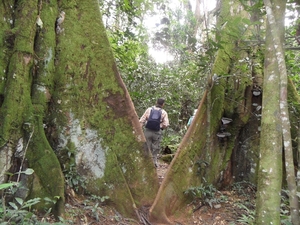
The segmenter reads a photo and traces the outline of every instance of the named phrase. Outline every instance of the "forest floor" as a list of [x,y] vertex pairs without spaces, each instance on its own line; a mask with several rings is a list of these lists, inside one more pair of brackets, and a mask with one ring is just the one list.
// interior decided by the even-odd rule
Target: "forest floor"
[[[246,183],[242,183],[228,190],[216,191],[215,190],[214,195],[201,200],[199,199],[188,205],[182,211],[181,216],[174,218],[169,218],[173,221],[173,225],[233,225],[248,224],[253,222],[255,192],[254,187]],[[113,207],[103,204],[95,199],[87,199],[83,197],[79,197],[72,192],[68,192],[66,207],[66,214],[64,220],[57,224],[100,225],[162,225],[149,222],[147,219],[147,211],[150,209],[144,209],[143,212],[139,212],[143,221],[139,221],[122,217]],[[161,161],[158,165],[157,171],[159,182],[161,183],[168,167],[168,164]],[[48,222],[53,221],[52,217],[44,218],[41,221]]]

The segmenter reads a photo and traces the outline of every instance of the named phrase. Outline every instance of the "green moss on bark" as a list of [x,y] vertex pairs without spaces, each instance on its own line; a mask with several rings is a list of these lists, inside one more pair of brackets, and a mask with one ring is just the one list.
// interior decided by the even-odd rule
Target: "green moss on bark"
[[[246,73],[247,63],[239,64],[239,60],[247,56],[246,52],[237,55],[239,45],[239,41],[244,32],[243,28],[244,26],[242,19],[244,12],[237,10],[239,2],[234,3],[227,1],[222,1],[221,12],[220,18],[224,20],[217,22],[220,24],[217,39],[220,38],[222,45],[216,56],[211,75],[216,75],[218,78],[217,82],[210,82],[207,93],[203,98],[196,115],[182,142],[160,189],[155,202],[150,211],[152,216],[157,220],[162,222],[166,221],[166,217],[173,214],[187,200],[183,193],[186,189],[202,184],[216,184],[228,182],[225,172],[230,164],[231,157],[234,150],[241,130],[248,121],[251,110],[250,108],[252,95],[249,95],[249,89],[252,84],[251,75],[248,71]],[[232,135],[222,140],[217,137],[217,133],[221,131],[222,117],[228,117],[233,119],[232,123],[226,127],[226,132],[230,132]],[[235,11],[240,12],[236,15],[231,15]],[[246,103],[245,96],[249,97]]]
[[[5,91],[5,85],[7,78],[7,67],[9,59],[11,55],[11,52],[13,47],[14,35],[12,35],[10,29],[11,23],[13,20],[12,16],[12,12],[5,9],[4,4],[3,5],[0,9],[0,15],[4,16],[0,19],[0,28],[1,26],[0,33],[0,107],[1,107],[3,99],[4,89]],[[12,1],[6,1],[7,6],[8,5],[13,4]]]
[[[36,175],[34,180],[33,187],[37,186],[38,188],[34,188],[31,192],[29,198],[40,197],[42,200],[46,197],[53,199],[58,196],[60,200],[59,204],[64,204],[64,178],[61,169],[60,165],[44,133],[42,119],[39,115],[36,115],[35,127],[33,131],[34,133],[32,142],[29,144],[29,148],[26,156],[29,162],[29,166],[35,170]],[[46,206],[47,202],[43,202],[36,208],[42,209],[52,207],[52,206],[47,205]],[[60,215],[64,212],[63,205],[57,205],[55,206],[61,210],[56,215]]]
[[[23,140],[23,151],[26,151],[26,159],[29,167],[34,169],[35,172],[33,182],[29,188],[33,187],[28,198],[39,197],[43,199],[44,197],[53,198],[56,196],[60,197],[59,203],[54,206],[59,211],[58,215],[62,213],[64,198],[64,181],[58,161],[44,134],[43,118],[45,111],[45,98],[42,98],[41,92],[35,94],[35,101],[31,101],[32,87],[38,84],[32,85],[34,79],[36,79],[37,73],[34,63],[35,59],[34,48],[37,28],[36,21],[38,13],[37,2],[33,1],[27,2],[18,0],[15,11],[14,26],[12,33],[14,35],[13,46],[13,53],[10,57],[7,80],[5,83],[6,89],[4,93],[4,100],[0,110],[1,129],[0,133],[1,139],[1,146],[4,146],[8,141],[13,145],[17,145],[19,140]],[[40,209],[45,207],[45,201],[36,207]]]
[[[90,0],[88,1],[62,3],[61,8],[65,13],[65,19],[61,26],[63,32],[57,34],[57,42],[55,54],[55,74],[54,81],[55,85],[50,108],[52,121],[55,121],[55,136],[60,138],[62,142],[73,142],[76,148],[74,155],[78,172],[86,181],[87,191],[93,194],[100,195],[108,194],[119,210],[133,217],[134,207],[127,207],[135,205],[139,207],[144,204],[151,204],[158,188],[158,182],[151,158],[143,155],[143,149],[144,141],[137,141],[137,135],[141,128],[134,127],[135,120],[138,125],[137,115],[132,110],[132,106],[126,89],[116,69],[115,62],[103,25],[99,18],[100,14],[97,2]],[[67,152],[71,153],[67,146],[56,146],[58,152]],[[93,146],[89,147],[89,141],[93,136]],[[91,151],[93,155],[87,155],[87,151]],[[90,27],[86,24],[94,24]],[[98,163],[94,159],[99,159]],[[92,164],[88,162],[94,160]],[[91,165],[83,165],[86,163]]]

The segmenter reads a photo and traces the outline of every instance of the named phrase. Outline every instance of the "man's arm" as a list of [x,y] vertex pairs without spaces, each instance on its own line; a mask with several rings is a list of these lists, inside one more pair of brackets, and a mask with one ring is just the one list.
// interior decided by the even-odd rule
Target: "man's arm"
[[142,127],[144,125],[147,120],[149,116],[149,107],[144,113],[140,119],[139,121]]
[[164,110],[163,113],[162,117],[161,128],[164,129],[168,127],[169,125],[169,121],[167,112]]

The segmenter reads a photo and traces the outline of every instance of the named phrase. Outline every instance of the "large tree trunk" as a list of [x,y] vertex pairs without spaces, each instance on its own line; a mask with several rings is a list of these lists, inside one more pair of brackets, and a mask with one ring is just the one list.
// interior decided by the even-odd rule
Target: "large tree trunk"
[[[260,143],[263,147],[266,151],[262,152],[264,160],[263,164],[272,165],[272,169],[266,172],[272,172],[273,185],[265,195],[273,199],[273,208],[277,207],[282,179],[282,147],[281,142],[282,136],[279,103],[279,92],[273,92],[279,89],[279,80],[266,80],[270,83],[266,91],[263,88],[263,73],[262,58],[259,57],[261,49],[243,45],[242,36],[247,32],[241,28],[247,27],[243,22],[243,18],[247,18],[238,2],[222,1],[220,18],[227,18],[229,21],[219,21],[220,33],[220,41],[224,47],[218,51],[207,90],[200,104],[196,115],[191,126],[187,132],[169,168],[150,211],[151,220],[163,223],[171,223],[170,216],[176,213],[180,215],[179,209],[191,200],[184,193],[189,188],[201,185],[213,184],[219,187],[225,187],[235,181],[249,181],[255,185],[260,178],[259,184],[268,184],[264,176],[257,176],[260,153]],[[264,117],[263,140],[260,142],[261,130],[262,93],[266,96],[264,106],[273,115]],[[274,68],[270,56],[275,53],[269,51],[265,63],[267,67],[265,73]],[[296,101],[297,97],[294,91],[289,98]],[[224,124],[226,118],[232,119],[232,123]],[[270,153],[269,158],[264,156]],[[265,210],[260,207],[261,213]],[[242,49],[248,49],[245,53]],[[277,182],[273,182],[276,176]],[[274,193],[272,188],[277,189]]]
[[[246,49],[239,40],[247,32],[241,18],[247,18],[248,16],[238,2],[222,1],[220,18],[230,18],[230,20],[222,20],[218,22],[220,30],[219,36],[224,48],[218,51],[212,71],[209,86],[200,104],[196,115],[191,126],[188,130],[168,170],[155,201],[150,210],[151,220],[167,223],[171,223],[169,216],[173,214],[185,204],[191,200],[184,193],[188,188],[202,185],[214,184],[220,187],[228,185],[234,180],[250,180],[254,182],[255,176],[255,167],[257,163],[259,128],[260,121],[261,95],[253,96],[252,90],[261,86],[261,70],[254,68],[252,64],[251,55],[241,49]],[[224,122],[225,118],[232,119],[231,123]],[[249,155],[253,155],[251,159],[247,161]]]
[[[279,214],[280,208],[280,195],[278,195],[281,189],[280,175],[282,174],[281,161],[281,149],[277,148],[282,146],[281,136],[283,137],[286,174],[289,191],[290,210],[292,223],[295,225],[299,224],[299,212],[296,181],[294,167],[291,132],[287,98],[288,81],[283,49],[284,31],[284,20],[285,6],[286,2],[282,1],[276,1],[264,0],[267,14],[268,25],[266,47],[272,54],[267,56],[266,61],[270,63],[272,70],[264,70],[268,72],[265,76],[265,88],[270,91],[264,95],[263,121],[267,121],[267,126],[264,122],[262,127],[264,131],[261,140],[263,144],[261,146],[261,157],[259,171],[259,182],[257,196],[257,224],[280,224],[280,218]],[[278,104],[278,94],[275,95],[274,101],[268,101],[270,95],[274,95],[274,91],[279,85],[279,97],[280,101]],[[280,135],[277,139],[270,139],[266,132]],[[280,117],[276,116],[275,122],[273,119],[274,113],[278,115],[278,108],[280,112]],[[275,128],[274,132],[270,132],[269,128],[270,124]],[[282,129],[276,129],[279,121]],[[270,158],[276,158],[275,164]],[[277,78],[272,82],[274,76]],[[272,106],[275,110],[271,110]],[[269,142],[271,144],[265,144]]]
[[[154,166],[147,149],[144,136],[131,100],[118,72],[101,19],[97,0],[71,1],[9,1],[0,5],[0,14],[5,16],[5,20],[1,20],[0,44],[0,69],[6,73],[1,77],[0,94],[0,126],[1,182],[5,181],[4,173],[8,168],[14,173],[27,167],[33,168],[35,172],[33,176],[25,176],[27,191],[22,198],[45,197],[53,198],[58,195],[60,199],[56,205],[57,214],[63,213],[64,195],[64,179],[62,168],[68,176],[75,169],[84,185],[86,192],[101,196],[108,195],[119,211],[125,215],[136,217],[136,208],[151,204],[158,189],[158,182]],[[62,18],[56,26],[56,19],[60,13]],[[24,155],[26,163],[21,164]]]
[[[274,55],[276,55],[275,51],[273,48],[273,38],[270,31],[270,27],[267,25],[265,58],[264,75],[264,82],[263,91],[264,89],[262,120],[262,127],[260,143],[260,160],[258,168],[258,177],[256,207],[256,224],[268,224],[272,223],[276,224],[280,224],[280,196],[282,180],[282,134],[279,103],[280,95],[280,91],[273,92],[280,89],[280,76]],[[282,14],[282,9],[277,9],[275,13]],[[282,41],[282,31],[279,35]],[[282,21],[276,21],[281,25]]]

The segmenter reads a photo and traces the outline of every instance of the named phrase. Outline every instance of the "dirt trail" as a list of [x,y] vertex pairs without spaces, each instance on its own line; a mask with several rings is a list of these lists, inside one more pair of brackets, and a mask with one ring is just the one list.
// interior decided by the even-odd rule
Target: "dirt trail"
[[[217,191],[215,196],[210,202],[206,202],[196,201],[186,206],[186,208],[182,210],[182,216],[179,218],[170,218],[174,223],[174,225],[233,225],[245,224],[243,220],[248,219],[242,215],[247,214],[243,205],[248,202],[250,208],[252,204],[251,199],[253,202],[255,191],[250,188],[245,187],[244,191],[248,192],[242,195],[232,190]],[[161,160],[159,160],[157,171],[158,178],[160,185],[164,178],[169,165]],[[252,199],[248,198],[252,195]],[[250,219],[251,216],[248,215]],[[249,209],[253,210],[254,213],[254,209]]]
[[[248,201],[248,210],[255,211],[251,207],[253,204],[254,195],[255,191],[245,186],[243,189],[243,194],[233,190],[216,191],[216,194],[210,203],[197,200],[191,203],[182,209],[180,213],[182,216],[174,218],[170,218],[174,225],[235,225],[246,224],[241,220],[249,217],[243,217],[243,215],[247,215],[248,211],[241,207],[241,204],[245,206]],[[129,218],[125,218],[112,207],[102,203],[97,202],[97,200],[91,200],[86,197],[88,196],[78,196],[73,192],[67,192],[66,201],[66,212],[64,222],[59,224],[94,225],[160,225],[162,224],[146,223],[134,220]],[[159,159],[157,170],[157,174],[160,185],[164,178],[169,165]],[[45,222],[54,222],[55,220],[52,216],[48,215],[48,217],[39,216],[39,220]],[[140,216],[147,218],[148,209],[143,209]]]

